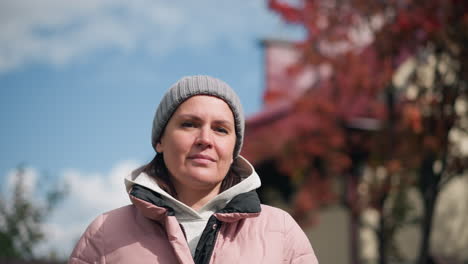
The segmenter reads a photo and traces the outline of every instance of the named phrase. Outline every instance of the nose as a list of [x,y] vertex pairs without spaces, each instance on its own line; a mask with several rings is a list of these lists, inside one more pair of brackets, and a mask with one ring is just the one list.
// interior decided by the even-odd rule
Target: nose
[[199,130],[199,133],[196,139],[195,143],[197,146],[206,147],[212,147],[213,143],[211,129],[203,127]]

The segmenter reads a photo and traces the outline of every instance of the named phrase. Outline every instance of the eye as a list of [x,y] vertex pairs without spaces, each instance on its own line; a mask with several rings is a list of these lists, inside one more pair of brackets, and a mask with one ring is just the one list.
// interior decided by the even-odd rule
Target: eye
[[229,134],[229,131],[223,127],[216,127],[214,130],[217,132],[224,134]]
[[195,124],[192,122],[189,121],[185,121],[181,123],[181,127],[183,127],[188,128],[195,127]]

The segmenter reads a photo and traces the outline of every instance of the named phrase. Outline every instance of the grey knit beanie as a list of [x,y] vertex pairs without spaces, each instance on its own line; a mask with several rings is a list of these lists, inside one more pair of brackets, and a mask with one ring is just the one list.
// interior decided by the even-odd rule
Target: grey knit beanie
[[154,149],[156,150],[156,146],[160,139],[169,120],[180,104],[189,98],[196,95],[208,95],[217,97],[225,101],[229,106],[234,116],[236,137],[236,143],[233,154],[235,159],[239,155],[243,142],[244,131],[245,123],[243,110],[239,99],[237,95],[228,84],[214,77],[197,75],[199,76],[191,76],[183,77],[172,86],[164,95],[156,111],[153,122],[152,135],[152,144]]

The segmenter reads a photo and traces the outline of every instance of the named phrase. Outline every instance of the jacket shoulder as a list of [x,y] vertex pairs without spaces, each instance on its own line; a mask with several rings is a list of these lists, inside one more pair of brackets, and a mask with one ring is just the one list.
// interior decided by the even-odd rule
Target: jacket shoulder
[[88,228],[85,232],[85,234],[90,233],[88,234],[92,236],[101,234],[107,237],[117,234],[121,233],[123,227],[124,227],[135,222],[137,211],[135,205],[127,205],[104,213],[99,216],[90,224]]
[[134,218],[135,210],[134,205],[127,205],[104,213],[96,217],[89,225],[78,241],[70,256],[69,263],[81,263],[85,262],[96,263],[100,263],[104,261],[106,250],[106,239],[110,234],[114,233],[115,229],[124,225],[129,219]]
[[261,211],[260,218],[269,222],[269,223],[273,224],[282,231],[285,232],[292,226],[298,225],[296,223],[296,222],[290,214],[284,210],[279,208],[267,205],[262,204],[261,207]]
[[261,213],[264,214],[271,216],[280,216],[289,215],[289,213],[282,209],[275,207],[263,204],[261,204]]
[[261,206],[262,210],[260,217],[270,225],[268,229],[272,230],[273,229],[284,234],[284,255],[287,262],[294,263],[305,263],[318,264],[318,261],[316,257],[310,241],[302,229],[290,214],[282,209],[262,204]]

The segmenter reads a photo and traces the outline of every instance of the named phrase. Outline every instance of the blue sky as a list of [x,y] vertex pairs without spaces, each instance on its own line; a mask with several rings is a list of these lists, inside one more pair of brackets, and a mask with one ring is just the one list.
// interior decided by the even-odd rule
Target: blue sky
[[12,184],[15,166],[25,164],[32,194],[42,174],[47,175],[58,181],[66,180],[71,188],[69,196],[48,221],[46,227],[50,242],[42,248],[55,248],[67,256],[75,238],[97,214],[127,203],[123,187],[123,177],[132,169],[150,160],[154,154],[150,141],[151,122],[157,105],[164,91],[183,75],[208,74],[225,80],[238,92],[247,116],[261,110],[261,96],[263,88],[263,58],[260,40],[267,38],[294,38],[300,36],[300,29],[285,26],[276,15],[267,9],[266,2],[261,0],[247,1],[159,1],[89,0],[75,1],[46,0],[42,1],[0,1],[0,110],[1,136],[0,181],[4,190]]
[[[48,0],[44,6],[37,6],[38,11],[22,9],[35,7],[24,4],[3,3],[2,11],[6,13],[11,9],[10,18],[3,18],[2,28],[17,28],[16,32],[9,34],[10,30],[1,30],[0,43],[0,116],[2,124],[0,174],[4,175],[10,169],[24,162],[28,165],[51,171],[71,167],[85,168],[91,170],[102,170],[110,167],[116,160],[129,158],[148,159],[153,152],[149,143],[151,118],[163,92],[181,76],[193,74],[209,74],[227,81],[239,94],[248,115],[260,110],[263,85],[263,60],[260,39],[267,37],[282,37],[286,30],[277,17],[267,9],[262,1],[245,1],[244,5],[227,1],[202,1],[198,4],[185,4],[177,0],[169,4],[159,1],[138,1],[132,5],[122,1],[80,1],[78,6],[54,6],[58,1]],[[69,14],[53,18],[56,12]],[[47,14],[32,15],[42,12]]]

